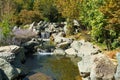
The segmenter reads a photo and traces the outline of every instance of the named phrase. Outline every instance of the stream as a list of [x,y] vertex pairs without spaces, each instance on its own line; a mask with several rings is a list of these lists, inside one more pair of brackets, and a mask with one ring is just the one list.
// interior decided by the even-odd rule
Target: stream
[[25,65],[30,72],[29,72],[28,76],[32,75],[33,73],[40,72],[45,74],[49,76],[54,80],[81,80],[77,65],[76,65],[72,62],[70,58],[62,56],[45,55],[41,55],[37,53],[33,55],[28,57],[26,61]]

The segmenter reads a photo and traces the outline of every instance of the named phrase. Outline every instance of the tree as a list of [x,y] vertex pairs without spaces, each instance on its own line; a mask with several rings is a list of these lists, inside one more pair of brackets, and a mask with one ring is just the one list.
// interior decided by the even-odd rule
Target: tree
[[[80,9],[80,19],[83,24],[91,31],[91,35],[93,40],[98,42],[101,43],[106,43],[107,48],[110,50],[112,48],[111,45],[112,44],[116,44],[116,42],[120,42],[118,40],[119,36],[120,37],[119,33],[120,35],[120,25],[119,27],[120,23],[120,1],[118,0],[88,0],[90,1],[85,0],[81,2]],[[117,38],[117,41],[116,40]]]
[[109,31],[109,35],[110,39],[109,37],[111,44],[112,42],[112,47],[114,48],[120,46],[119,41],[120,43],[119,37],[120,39],[120,34],[119,36],[120,32],[120,1],[118,0],[105,0],[105,4],[100,8],[100,11],[104,14],[105,18],[106,25],[105,25],[104,29]]
[[56,1],[54,0],[34,0],[34,10],[36,10],[40,11],[40,14],[41,12],[45,20],[53,22],[56,22],[58,19],[58,15],[59,17],[58,11],[56,7],[54,2]]
[[61,13],[64,18],[74,19],[78,19],[80,10],[79,11],[79,7],[81,0],[63,0],[65,1],[61,0],[56,0],[56,5],[60,13]]
[[31,10],[33,9],[34,0],[13,0],[15,5],[16,5],[16,12],[19,13],[22,9]]
[[80,10],[80,19],[83,25],[84,24],[87,28],[89,30],[90,30],[93,41],[94,40],[97,42],[103,42],[104,41],[103,38],[104,40],[103,33],[103,29],[105,24],[104,21],[104,15],[100,12],[99,8],[104,4],[104,0],[88,0],[90,1],[86,0],[82,0],[84,1],[81,1]]
[[[13,0],[1,0],[0,3],[0,13],[1,21],[6,17],[9,17],[13,15],[15,10],[13,7],[14,7],[14,5],[12,1]],[[8,18],[8,19],[9,19],[10,18]]]
[[75,30],[75,28],[73,26],[73,19],[77,19],[78,21],[79,17],[79,13],[80,13],[79,7],[81,0],[56,0],[55,3],[59,12],[59,14],[60,14],[66,19],[67,23],[67,27],[68,31],[67,29],[67,35],[71,35],[74,34]]
[[16,20],[16,24],[18,22],[22,24],[26,24],[31,23],[35,21],[35,22],[39,22],[42,18],[41,12],[40,14],[38,11],[28,10],[21,10],[21,11],[18,15],[17,19]]
[[11,34],[9,34],[10,32],[10,25],[11,19],[14,13],[15,9],[14,8],[13,9],[14,5],[12,0],[1,0],[0,3],[1,4],[0,7],[0,19],[1,17],[0,24],[0,28],[2,31],[1,35],[2,33],[4,36],[5,37],[6,37]]

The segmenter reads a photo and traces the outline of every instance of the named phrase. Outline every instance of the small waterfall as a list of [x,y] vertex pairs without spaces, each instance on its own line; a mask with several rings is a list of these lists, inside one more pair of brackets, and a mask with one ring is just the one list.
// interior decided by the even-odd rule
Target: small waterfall
[[50,33],[48,32],[46,32],[46,37],[47,39],[50,38]]
[[38,52],[39,55],[44,56],[49,55],[53,55],[53,53],[51,52]]
[[45,39],[46,36],[45,32],[41,32],[41,38],[44,39]]
[[49,39],[50,35],[50,32],[41,32],[41,38],[44,39]]

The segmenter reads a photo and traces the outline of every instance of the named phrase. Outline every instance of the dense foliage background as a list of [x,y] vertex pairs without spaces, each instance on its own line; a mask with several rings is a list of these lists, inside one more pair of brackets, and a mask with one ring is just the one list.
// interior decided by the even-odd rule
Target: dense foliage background
[[90,32],[91,36],[91,38],[94,42],[106,44],[109,49],[119,47],[120,45],[120,0],[0,0],[0,30],[2,30],[0,35],[0,39],[3,35],[3,37],[7,37],[7,34],[8,36],[12,27],[10,26],[17,25],[22,25],[32,23],[33,21],[38,22],[41,20],[44,20],[52,22],[60,22],[66,20],[68,23],[68,27],[69,31],[73,32],[74,27],[71,25],[71,21],[74,19],[78,20],[81,24],[81,25],[85,26],[88,31]]

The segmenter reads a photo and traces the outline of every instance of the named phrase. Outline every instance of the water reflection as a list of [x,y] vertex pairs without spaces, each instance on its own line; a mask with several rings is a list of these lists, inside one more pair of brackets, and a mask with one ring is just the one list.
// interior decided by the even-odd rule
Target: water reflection
[[70,58],[59,56],[60,57],[56,56],[58,57],[54,56],[41,56],[38,54],[34,55],[29,57],[28,58],[25,64],[26,66],[30,71],[30,73],[41,72],[49,76],[50,76],[55,80],[80,80],[82,79],[78,76],[79,74],[78,67],[75,65],[73,63]]

